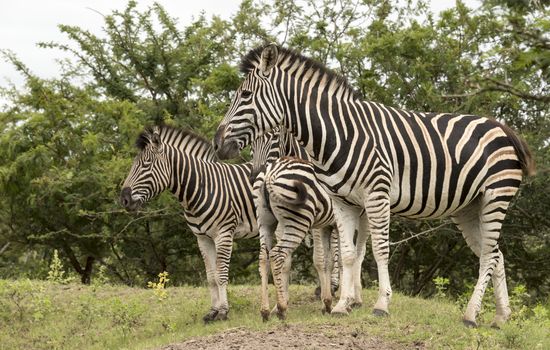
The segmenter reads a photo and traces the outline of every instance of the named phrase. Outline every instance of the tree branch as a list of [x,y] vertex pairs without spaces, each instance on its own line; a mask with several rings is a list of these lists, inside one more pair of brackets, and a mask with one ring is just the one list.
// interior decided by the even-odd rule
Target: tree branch
[[426,235],[435,231],[449,224],[448,221],[437,226],[421,232],[414,234],[413,234],[409,237],[399,241],[395,242],[390,242],[390,246],[398,245],[423,235]]

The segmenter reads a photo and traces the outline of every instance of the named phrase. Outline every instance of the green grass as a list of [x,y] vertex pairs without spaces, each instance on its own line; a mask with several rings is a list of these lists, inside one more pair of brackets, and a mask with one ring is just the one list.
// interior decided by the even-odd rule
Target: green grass
[[[116,286],[100,286],[62,285],[39,281],[16,281],[0,280],[0,349],[145,349],[182,341],[189,338],[213,334],[233,327],[243,327],[253,330],[261,330],[281,326],[281,321],[274,319],[267,323],[262,322],[259,313],[259,286],[233,285],[229,287],[229,298],[231,305],[230,320],[207,325],[202,324],[202,317],[209,307],[209,295],[206,288],[187,287],[167,288],[168,296],[161,302],[152,290]],[[454,302],[442,299],[430,300],[408,297],[395,292],[391,306],[391,316],[382,318],[371,316],[371,309],[376,297],[376,290],[364,290],[364,304],[362,308],[355,310],[347,317],[336,318],[320,314],[321,303],[313,297],[313,286],[292,285],[291,290],[291,301],[287,323],[300,325],[305,328],[309,325],[332,324],[360,333],[378,337],[407,345],[421,344],[429,348],[450,348],[493,349],[497,348],[550,349],[550,344],[548,307],[542,308],[532,316],[516,318],[499,330],[488,328],[492,315],[488,312],[481,315],[479,329],[468,329],[461,324],[461,310]]]

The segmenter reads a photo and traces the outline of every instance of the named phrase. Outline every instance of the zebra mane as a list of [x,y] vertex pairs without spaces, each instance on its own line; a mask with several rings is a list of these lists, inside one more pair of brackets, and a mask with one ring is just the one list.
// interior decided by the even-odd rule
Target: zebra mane
[[[353,97],[357,99],[362,99],[362,95],[351,86],[345,77],[332,70],[325,65],[312,58],[303,55],[297,51],[277,45],[278,54],[277,65],[288,60],[291,64],[297,60],[304,66],[304,71],[311,69],[319,72],[326,77],[328,83],[334,82],[348,91],[352,93]],[[240,70],[242,74],[248,74],[259,66],[262,52],[269,45],[264,45],[251,50],[241,59]]]
[[141,132],[136,141],[136,147],[140,150],[142,150],[151,143],[152,136],[156,130],[158,132],[161,142],[172,146],[183,151],[187,154],[204,159],[215,160],[217,158],[210,142],[205,138],[187,129],[180,128],[166,125],[160,126],[148,126]]

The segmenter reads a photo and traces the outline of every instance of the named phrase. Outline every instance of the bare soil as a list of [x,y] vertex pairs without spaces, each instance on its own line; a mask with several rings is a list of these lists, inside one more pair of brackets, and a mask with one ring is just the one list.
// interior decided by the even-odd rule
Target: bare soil
[[197,350],[201,349],[230,350],[305,349],[389,349],[393,350],[408,349],[424,349],[424,344],[420,343],[410,344],[400,344],[364,334],[339,325],[311,325],[306,327],[299,325],[283,325],[277,328],[263,331],[253,331],[243,328],[234,328],[214,335],[191,339],[181,343],[170,344],[161,348],[161,350]]

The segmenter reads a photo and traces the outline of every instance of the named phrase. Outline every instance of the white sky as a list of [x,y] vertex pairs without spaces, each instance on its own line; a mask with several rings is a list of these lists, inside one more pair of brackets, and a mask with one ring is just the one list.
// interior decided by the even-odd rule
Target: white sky
[[[56,50],[39,48],[36,44],[42,41],[68,42],[65,36],[60,33],[57,24],[77,25],[94,33],[102,33],[103,19],[96,11],[107,15],[114,10],[123,10],[126,6],[128,0],[0,0],[0,49],[8,49],[12,51],[38,76],[46,78],[56,76],[58,72],[55,60],[63,57],[62,53]],[[238,10],[240,0],[157,0],[167,11],[170,16],[178,18],[180,28],[187,24],[204,10],[208,18],[215,14],[227,19]],[[0,86],[6,86],[10,81],[17,86],[22,86],[23,79],[14,69],[12,65],[0,59]],[[431,0],[434,14],[455,5],[455,0]],[[154,0],[138,0],[139,8],[143,9],[153,4]],[[474,8],[478,6],[478,0],[465,0],[466,5]]]

